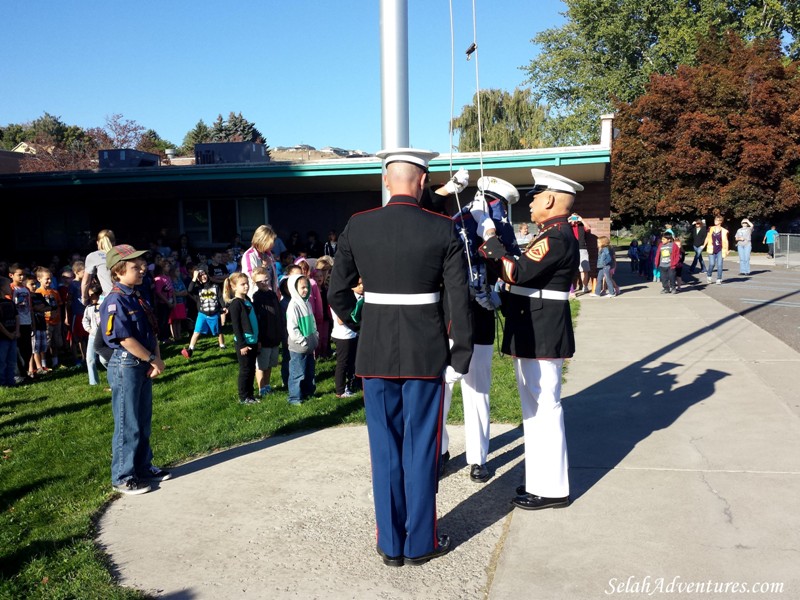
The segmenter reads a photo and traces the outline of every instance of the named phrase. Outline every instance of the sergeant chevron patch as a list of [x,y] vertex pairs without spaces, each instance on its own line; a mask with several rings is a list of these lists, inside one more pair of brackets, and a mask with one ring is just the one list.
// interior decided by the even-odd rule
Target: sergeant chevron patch
[[526,252],[526,256],[533,261],[538,262],[542,260],[549,250],[549,243],[548,238],[544,238],[531,246]]

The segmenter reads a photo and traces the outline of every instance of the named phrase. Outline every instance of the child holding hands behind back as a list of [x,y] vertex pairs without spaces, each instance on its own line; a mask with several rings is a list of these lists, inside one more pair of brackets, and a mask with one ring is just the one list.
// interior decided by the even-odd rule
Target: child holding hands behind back
[[291,296],[287,312],[287,329],[290,358],[288,387],[289,391],[289,404],[298,405],[316,392],[314,351],[318,345],[319,335],[317,331],[315,319],[308,302],[311,290],[309,279],[304,275],[293,274],[289,276],[287,286]]
[[249,281],[247,275],[236,271],[225,280],[223,291],[223,299],[229,304],[228,309],[234,334],[234,341],[239,367],[238,385],[239,403],[244,404],[253,404],[259,402],[254,396],[254,388],[256,359],[260,348],[258,323],[255,310],[247,295],[249,290]]

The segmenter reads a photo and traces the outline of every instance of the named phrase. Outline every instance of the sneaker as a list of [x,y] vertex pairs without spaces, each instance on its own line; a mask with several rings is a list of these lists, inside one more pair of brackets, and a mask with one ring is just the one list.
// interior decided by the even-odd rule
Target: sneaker
[[583,290],[582,290],[584,294],[587,293],[589,293],[590,289],[587,287],[583,287]]
[[592,297],[598,297],[599,295],[594,293],[590,293],[589,296]]
[[146,479],[158,481],[164,481],[168,480],[172,478],[171,472],[153,465],[151,465],[145,472],[141,479]]
[[151,486],[141,482],[135,478],[131,478],[124,482],[113,486],[113,488],[116,492],[127,495],[140,495],[151,491]]
[[678,289],[677,288],[674,288],[671,290],[671,294],[676,294],[678,293]]
[[181,353],[186,359],[190,359],[192,357],[193,353],[193,349],[189,348],[182,348]]
[[219,348],[220,350],[224,350],[228,348],[227,347],[224,343],[223,345],[220,345]]
[[707,274],[707,283],[710,284],[712,283],[712,279],[710,275],[709,277]]
[[716,282],[717,285],[719,285],[723,282],[722,281],[721,279],[717,279]]
[[668,294],[669,292],[669,290],[661,288],[663,289],[659,292],[662,294]]
[[255,399],[248,397],[249,398],[239,399],[239,403],[243,405],[251,405],[256,403]]
[[293,406],[299,406],[302,404],[301,400],[296,400],[289,400],[288,403]]
[[19,376],[15,376],[14,380],[15,384],[19,385],[25,382],[26,380],[26,378],[18,375]]
[[607,294],[606,298],[615,298],[617,294]]
[[51,372],[51,369],[50,369],[46,367],[39,368],[36,372],[37,375],[45,375]]
[[335,394],[335,397],[340,399],[354,397],[352,396],[356,395],[349,390],[345,390],[345,392],[341,394]]
[[271,393],[272,389],[270,385],[267,385],[260,388],[259,393],[262,396],[264,396]]

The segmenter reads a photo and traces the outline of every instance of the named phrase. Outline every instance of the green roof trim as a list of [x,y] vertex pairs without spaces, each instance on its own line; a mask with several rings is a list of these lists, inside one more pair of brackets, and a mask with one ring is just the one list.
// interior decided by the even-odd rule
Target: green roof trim
[[[32,173],[0,175],[0,190],[34,187],[69,186],[134,183],[158,183],[184,181],[211,181],[265,179],[287,179],[313,177],[342,177],[360,175],[381,175],[383,163],[376,157],[365,158],[345,159],[301,164],[277,162],[254,164],[152,167],[42,173]],[[482,162],[484,169],[554,167],[572,165],[610,163],[611,151],[607,148],[581,150],[577,149],[493,152],[484,154]],[[477,152],[464,155],[453,155],[451,165],[455,168],[480,169],[481,159]],[[430,170],[434,172],[449,171],[451,158],[446,156],[431,161]]]

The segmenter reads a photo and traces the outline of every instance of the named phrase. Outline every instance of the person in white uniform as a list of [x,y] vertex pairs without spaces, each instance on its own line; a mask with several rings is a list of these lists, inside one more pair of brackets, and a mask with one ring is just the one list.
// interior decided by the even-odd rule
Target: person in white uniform
[[[473,325],[473,352],[468,371],[461,380],[465,434],[466,460],[470,468],[470,480],[482,484],[490,479],[491,473],[486,465],[489,451],[490,433],[490,390],[492,378],[492,363],[495,335],[495,311],[500,305],[499,295],[492,289],[498,278],[494,271],[488,270],[484,258],[476,251],[483,240],[477,236],[477,223],[466,209],[452,218],[456,228],[467,243]],[[516,242],[513,227],[508,218],[509,206],[519,201],[519,192],[513,185],[504,180],[494,177],[485,176],[478,179],[476,198],[487,205],[496,228],[496,234],[509,253],[519,257],[520,252]],[[445,388],[442,435],[442,450],[445,457],[449,457],[449,436],[445,425],[450,407],[456,378],[448,371],[445,375]]]
[[574,355],[575,344],[568,299],[570,286],[578,270],[579,260],[578,242],[568,221],[576,194],[584,186],[560,175],[533,168],[534,186],[530,205],[532,221],[539,226],[540,232],[521,257],[512,256],[497,238],[494,224],[482,206],[473,206],[472,212],[478,223],[478,232],[485,241],[479,250],[489,264],[493,264],[508,285],[502,296],[505,319],[503,351],[513,357],[522,409],[525,446],[525,483],[518,488],[512,504],[520,509],[531,510],[569,506],[569,490],[567,449],[560,396],[563,360]]

